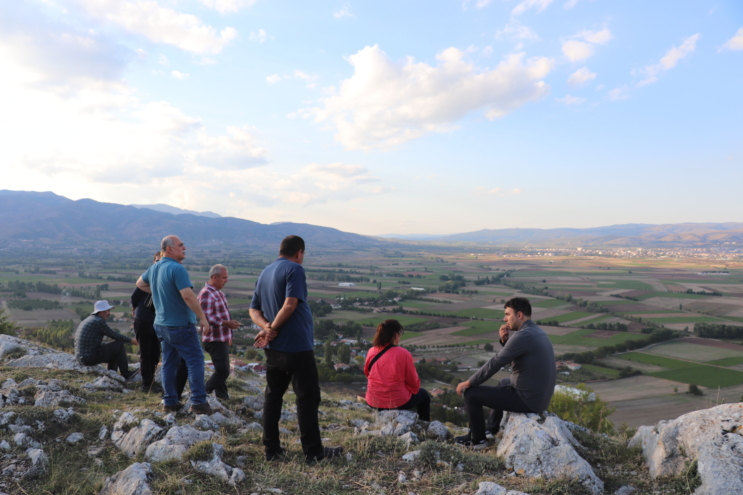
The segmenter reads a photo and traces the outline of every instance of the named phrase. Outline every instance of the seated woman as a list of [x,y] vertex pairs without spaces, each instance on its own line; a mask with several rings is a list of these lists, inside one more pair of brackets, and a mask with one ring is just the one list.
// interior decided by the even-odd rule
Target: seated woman
[[397,320],[389,319],[378,325],[373,342],[373,346],[368,352],[365,365],[364,372],[368,379],[366,398],[367,404],[379,410],[392,409],[409,409],[416,408],[420,419],[424,421],[430,421],[430,396],[425,389],[420,388],[420,380],[413,363],[412,355],[406,349],[397,346],[403,333],[403,328]]

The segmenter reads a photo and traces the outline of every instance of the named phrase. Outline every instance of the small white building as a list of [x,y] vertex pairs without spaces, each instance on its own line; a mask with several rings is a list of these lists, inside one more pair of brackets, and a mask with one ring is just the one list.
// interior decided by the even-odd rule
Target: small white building
[[340,287],[354,287],[355,285],[355,283],[347,282],[341,282],[337,285]]

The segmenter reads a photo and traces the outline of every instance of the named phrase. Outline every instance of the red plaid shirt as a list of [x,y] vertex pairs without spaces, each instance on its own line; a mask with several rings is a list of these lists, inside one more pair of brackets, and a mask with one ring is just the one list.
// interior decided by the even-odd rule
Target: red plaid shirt
[[227,307],[227,302],[224,294],[207,283],[198,294],[198,300],[203,311],[210,325],[209,332],[204,332],[201,339],[205,342],[212,342],[216,341],[223,342],[229,342],[232,338],[233,334],[231,329],[223,325],[222,322],[232,320]]

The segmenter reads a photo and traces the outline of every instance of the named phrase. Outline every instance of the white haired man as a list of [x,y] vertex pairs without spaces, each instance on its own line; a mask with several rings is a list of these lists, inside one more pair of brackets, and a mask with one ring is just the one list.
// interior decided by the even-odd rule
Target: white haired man
[[229,399],[226,381],[230,374],[229,348],[232,344],[233,330],[238,328],[241,324],[236,320],[231,319],[225,295],[221,290],[227,284],[229,276],[228,269],[220,263],[212,267],[209,272],[209,280],[200,291],[197,297],[201,307],[210,325],[208,331],[203,332],[202,339],[205,348],[211,357],[215,372],[206,383],[205,388],[207,394],[214,392],[218,399]]

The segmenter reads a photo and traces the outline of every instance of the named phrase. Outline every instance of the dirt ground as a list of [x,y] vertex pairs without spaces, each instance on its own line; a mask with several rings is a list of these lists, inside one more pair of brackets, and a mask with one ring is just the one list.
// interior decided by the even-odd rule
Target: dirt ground
[[[676,341],[653,346],[645,350],[649,353],[684,360],[704,362],[726,358],[743,356],[743,353],[726,347],[703,345],[688,341],[692,339],[684,339],[684,341]],[[694,339],[697,340],[706,340],[704,339]]]
[[680,393],[660,397],[646,398],[614,402],[610,404],[617,409],[608,419],[618,427],[625,423],[629,426],[635,428],[644,425],[651,426],[662,420],[673,419],[690,412],[715,406],[707,398],[692,396],[686,393]]
[[563,336],[574,332],[577,330],[574,328],[566,327],[544,326],[539,326],[546,334],[550,335],[554,335]]
[[585,336],[587,338],[603,338],[601,339],[609,338],[622,332],[613,331],[605,330],[596,330],[596,331],[592,333]]
[[730,343],[720,341],[711,339],[697,338],[690,337],[690,338],[679,339],[680,341],[694,344],[715,347],[743,352],[743,346],[741,345]]
[[681,383],[654,377],[640,375],[638,376],[614,380],[610,380],[599,382],[591,382],[589,385],[603,400],[611,402],[661,396],[672,394],[675,386],[680,390],[686,390],[689,386]]

